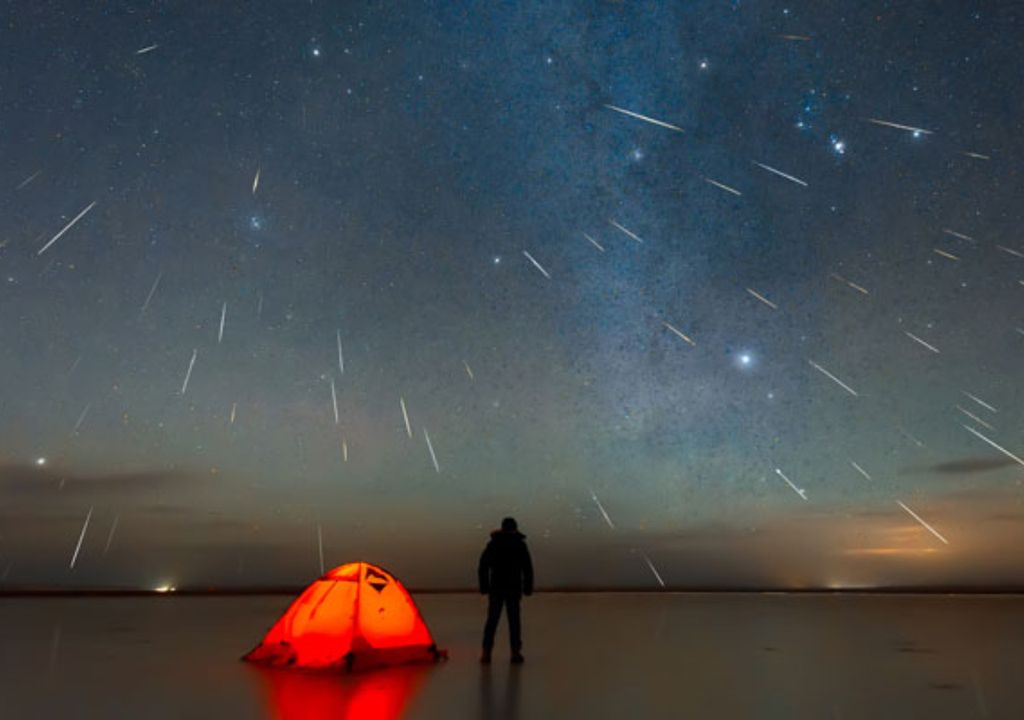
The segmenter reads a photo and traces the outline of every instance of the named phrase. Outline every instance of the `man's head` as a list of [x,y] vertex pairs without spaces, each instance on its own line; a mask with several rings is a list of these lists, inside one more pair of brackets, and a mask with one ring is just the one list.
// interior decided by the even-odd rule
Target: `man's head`
[[501,523],[501,530],[505,532],[515,532],[518,528],[517,523],[515,519],[511,517],[505,517]]

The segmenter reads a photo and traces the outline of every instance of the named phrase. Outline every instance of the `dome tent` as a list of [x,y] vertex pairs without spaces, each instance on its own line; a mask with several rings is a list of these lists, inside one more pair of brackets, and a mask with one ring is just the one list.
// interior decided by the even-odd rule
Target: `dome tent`
[[390,573],[370,563],[354,562],[333,569],[309,585],[270,629],[259,645],[244,656],[243,660],[279,667],[356,670],[403,663],[436,661],[445,655],[437,648],[427,627],[409,593]]

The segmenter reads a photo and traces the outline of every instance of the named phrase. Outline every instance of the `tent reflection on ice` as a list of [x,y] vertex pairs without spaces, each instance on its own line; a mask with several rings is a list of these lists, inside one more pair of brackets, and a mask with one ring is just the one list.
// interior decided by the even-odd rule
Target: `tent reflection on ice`
[[438,649],[412,598],[398,580],[381,568],[365,562],[356,562],[343,565],[328,572],[308,586],[271,628],[258,646],[244,656],[244,660],[276,667],[355,670],[414,662],[432,662],[446,657],[446,653]]

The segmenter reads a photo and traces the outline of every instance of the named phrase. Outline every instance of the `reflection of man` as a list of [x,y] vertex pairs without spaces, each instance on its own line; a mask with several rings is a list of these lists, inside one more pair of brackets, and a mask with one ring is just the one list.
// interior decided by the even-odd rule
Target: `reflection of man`
[[501,529],[491,532],[491,538],[480,558],[478,570],[479,587],[481,594],[488,595],[489,600],[486,625],[484,629],[482,663],[490,663],[496,629],[504,606],[507,614],[511,648],[511,663],[522,663],[524,659],[521,653],[520,600],[522,595],[531,595],[533,590],[533,572],[531,558],[525,542],[525,535],[519,532],[514,518],[507,517],[502,520]]

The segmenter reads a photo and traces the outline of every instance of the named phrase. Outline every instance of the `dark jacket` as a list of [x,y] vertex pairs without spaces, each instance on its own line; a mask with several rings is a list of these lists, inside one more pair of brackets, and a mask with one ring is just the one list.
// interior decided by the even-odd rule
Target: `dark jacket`
[[481,555],[478,568],[479,589],[482,594],[495,594],[517,597],[521,594],[530,595],[533,591],[533,571],[531,558],[525,542],[525,535],[516,531],[495,530],[491,534],[491,538]]

